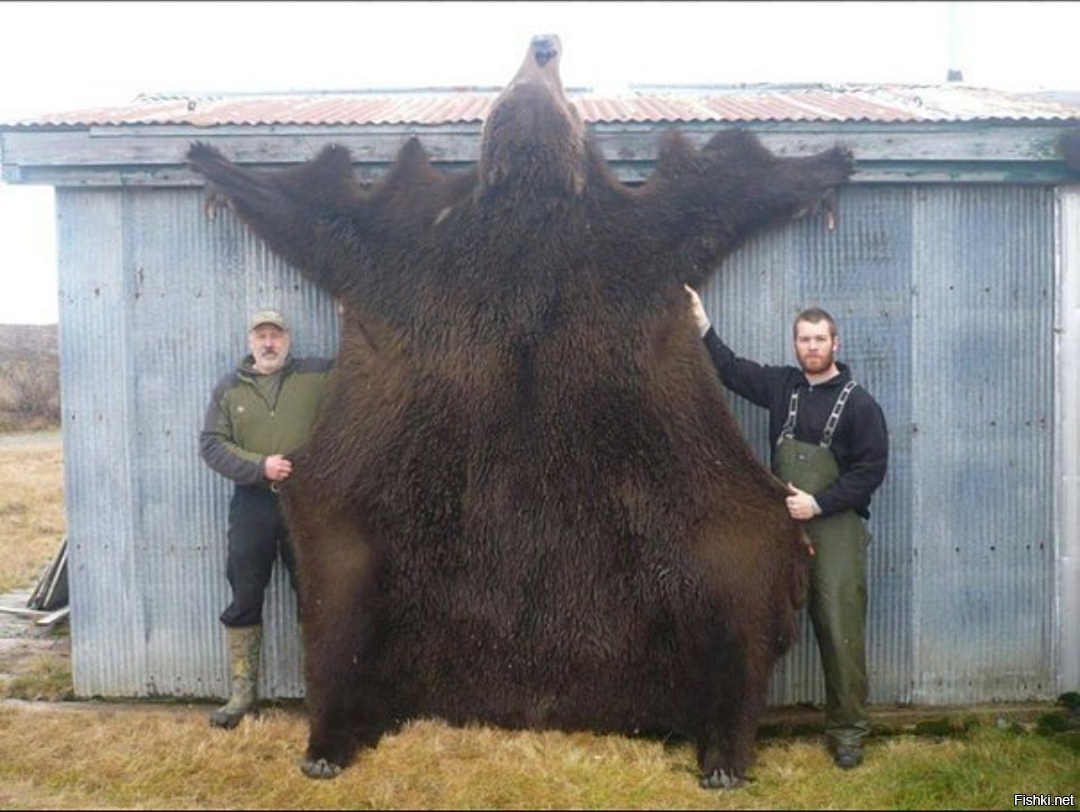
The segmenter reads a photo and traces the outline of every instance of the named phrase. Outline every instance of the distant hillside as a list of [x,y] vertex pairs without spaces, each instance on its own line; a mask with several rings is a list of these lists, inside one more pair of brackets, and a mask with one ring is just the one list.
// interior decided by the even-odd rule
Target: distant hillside
[[34,356],[41,355],[58,357],[58,328],[57,324],[47,325],[8,325],[0,324],[0,362],[22,357],[28,354]]
[[0,325],[0,431],[10,432],[55,427],[60,420],[58,336],[58,325]]

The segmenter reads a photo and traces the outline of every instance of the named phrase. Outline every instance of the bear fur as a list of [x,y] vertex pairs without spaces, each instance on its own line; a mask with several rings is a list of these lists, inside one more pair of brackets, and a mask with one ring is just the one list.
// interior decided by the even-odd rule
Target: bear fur
[[853,158],[841,147],[801,159],[776,157],[745,131],[720,132],[700,150],[675,131],[664,135],[653,177],[636,190],[617,181],[562,89],[557,36],[534,37],[520,70],[494,104],[483,126],[479,163],[469,171],[438,172],[418,140],[407,140],[387,177],[367,188],[356,181],[347,150],[331,144],[303,166],[274,171],[241,169],[204,142],[189,148],[189,162],[270,247],[343,304],[338,369],[309,443],[299,453],[282,495],[299,562],[310,733],[304,773],[329,778],[405,719],[429,716],[515,728],[677,732],[695,741],[705,786],[735,786],[746,774],[772,668],[796,637],[796,613],[806,599],[808,558],[799,527],[785,512],[784,489],[758,461],[739,431],[695,325],[684,283],[697,284],[751,232],[798,216],[850,177]]

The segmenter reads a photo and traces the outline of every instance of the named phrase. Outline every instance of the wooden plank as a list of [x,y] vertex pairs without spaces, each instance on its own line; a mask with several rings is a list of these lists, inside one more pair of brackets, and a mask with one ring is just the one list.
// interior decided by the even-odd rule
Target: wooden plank
[[[1080,183],[1080,174],[1067,172],[1062,164],[1014,162],[994,165],[980,164],[952,164],[948,162],[860,162],[851,182],[855,184],[866,183],[946,183],[969,184],[1002,183],[1051,185]],[[190,173],[179,170],[149,171],[107,171],[83,168],[73,170],[46,168],[20,169],[17,174],[9,172],[5,165],[3,180],[11,184],[52,186],[60,188],[203,188],[204,181]],[[654,169],[650,166],[616,164],[611,167],[617,178],[634,186],[648,180]]]
[[68,602],[67,573],[67,539],[64,537],[57,553],[35,588],[28,601],[28,606],[41,610],[48,611]]
[[[58,131],[0,130],[0,155],[5,163],[20,167],[183,167],[187,145],[196,140],[210,141],[239,163],[270,166],[309,160],[326,144],[337,143],[349,148],[356,164],[391,164],[405,139],[418,135],[436,163],[473,163],[478,160],[479,131],[405,128],[354,129],[312,128],[302,132],[285,133],[258,128],[170,129],[163,131],[152,128],[112,128],[107,131],[69,130]],[[811,154],[841,142],[853,150],[859,160],[902,161],[1060,161],[1056,139],[1068,125],[1056,122],[1039,125],[995,125],[980,123],[965,125],[838,125],[828,128],[789,127],[756,125],[751,128],[769,148],[783,155]],[[654,162],[661,132],[672,127],[620,128],[606,125],[593,131],[607,159],[629,162]],[[724,127],[687,124],[674,127],[699,145]]]
[[70,605],[49,613],[35,621],[35,624],[39,626],[50,626],[68,617],[70,613]]
[[[479,130],[390,127],[378,128],[290,128],[285,132],[254,127],[205,129],[174,127],[47,131],[0,131],[3,179],[6,183],[76,187],[170,187],[203,186],[203,180],[188,169],[183,158],[191,141],[209,140],[236,162],[257,168],[271,168],[309,160],[326,144],[337,143],[350,149],[359,178],[372,181],[386,172],[407,136],[419,135],[437,167],[447,170],[462,169],[478,161]],[[800,126],[769,123],[752,127],[767,147],[781,155],[807,155],[840,143],[854,151],[858,168],[852,182],[1076,183],[1080,175],[1067,169],[1056,148],[1063,126],[1059,123],[1008,125],[978,124],[906,125],[859,124]],[[605,125],[594,133],[616,176],[629,184],[647,180],[654,168],[661,127]],[[676,127],[695,143],[701,144],[722,128],[714,125],[690,124]]]
[[32,619],[47,616],[49,612],[24,608],[0,606],[0,613],[11,614]]

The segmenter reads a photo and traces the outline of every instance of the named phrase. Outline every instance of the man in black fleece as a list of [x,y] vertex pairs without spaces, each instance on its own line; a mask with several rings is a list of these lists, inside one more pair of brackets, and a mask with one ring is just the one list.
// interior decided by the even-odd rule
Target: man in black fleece
[[848,770],[863,762],[863,741],[869,731],[865,650],[865,623],[867,604],[866,549],[871,537],[867,527],[871,497],[886,477],[889,439],[883,411],[870,393],[852,379],[850,368],[834,359],[840,343],[834,319],[820,307],[803,310],[793,323],[794,349],[799,366],[768,366],[735,356],[712,328],[697,293],[687,287],[702,338],[725,387],[768,411],[772,471],[790,487],[786,505],[792,518],[803,520],[814,550],[809,611],[821,656],[826,688],[825,727],[827,744],[837,766]]

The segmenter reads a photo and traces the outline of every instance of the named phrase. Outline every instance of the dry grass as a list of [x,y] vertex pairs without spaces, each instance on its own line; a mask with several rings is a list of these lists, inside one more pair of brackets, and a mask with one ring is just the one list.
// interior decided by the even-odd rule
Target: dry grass
[[65,533],[63,502],[62,450],[58,447],[5,447],[0,455],[0,594],[35,585],[58,551]]
[[864,767],[847,773],[834,768],[815,738],[775,739],[760,742],[752,782],[745,788],[727,792],[705,791],[697,787],[692,751],[689,745],[593,734],[529,733],[478,728],[456,729],[433,721],[417,721],[381,743],[335,781],[309,781],[297,769],[306,735],[304,716],[297,708],[273,708],[229,733],[208,728],[203,707],[163,706],[136,708],[103,705],[77,711],[48,706],[8,707],[0,708],[0,807],[11,809],[287,809],[582,809],[1013,809],[1014,793],[1067,795],[1080,789],[1080,765],[1075,746],[1025,730],[1003,730],[992,724],[976,726],[953,737],[893,736],[872,741]]
[[26,700],[36,702],[59,702],[74,699],[74,693],[70,657],[70,645],[66,638],[68,633],[66,625],[53,631],[51,637],[46,640],[47,645],[38,645],[40,639],[35,640],[20,651],[8,651],[0,659],[0,667],[7,673],[0,674],[0,699]]
[[[299,772],[308,730],[301,706],[274,706],[229,732],[210,729],[206,717],[210,705],[22,702],[0,701],[0,809],[562,809],[1014,809],[1015,793],[1067,795],[1080,789],[1080,720],[1075,712],[1051,708],[1038,723],[998,725],[992,716],[881,730],[868,746],[866,765],[847,773],[833,768],[816,735],[789,736],[782,726],[761,739],[750,784],[727,793],[699,789],[692,748],[685,743],[579,733],[515,732],[478,727],[459,729],[434,721],[417,721],[387,738],[334,781],[311,781]],[[40,449],[7,449],[0,457],[0,581],[21,589],[33,584],[56,550],[63,531],[60,451]],[[67,661],[40,656],[28,662],[6,696],[58,699],[71,689]]]

